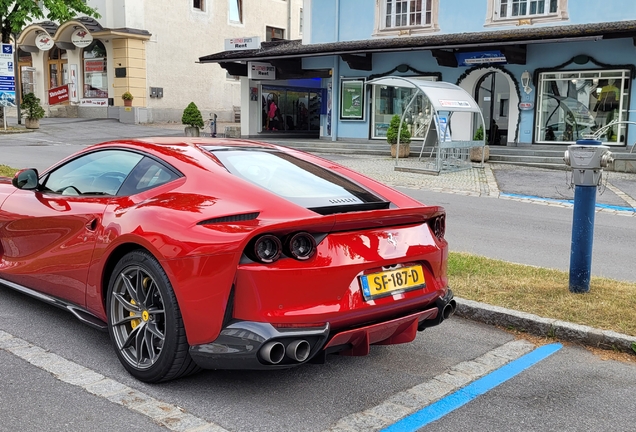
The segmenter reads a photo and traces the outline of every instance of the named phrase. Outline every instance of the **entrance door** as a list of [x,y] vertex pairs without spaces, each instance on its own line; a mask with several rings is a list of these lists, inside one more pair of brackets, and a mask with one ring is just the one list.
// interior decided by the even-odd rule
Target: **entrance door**
[[486,131],[486,140],[489,145],[507,145],[508,137],[508,130],[510,99],[510,87],[506,78],[501,72],[493,71],[482,76],[477,83],[475,98],[483,113]]
[[321,95],[319,91],[309,89],[267,86],[262,86],[262,132],[268,131],[306,133],[319,131],[320,125]]
[[57,47],[55,47],[49,51],[48,67],[49,89],[68,84],[69,78],[67,56],[66,51],[62,50]]

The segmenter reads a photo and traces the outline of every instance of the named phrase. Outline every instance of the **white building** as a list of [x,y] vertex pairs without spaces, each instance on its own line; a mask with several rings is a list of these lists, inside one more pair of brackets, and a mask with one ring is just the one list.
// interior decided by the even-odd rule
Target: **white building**
[[302,0],[88,0],[88,4],[102,16],[96,19],[83,17],[64,23],[41,22],[28,25],[17,38],[21,87],[23,92],[34,92],[49,109],[50,115],[88,117],[117,117],[120,110],[109,108],[123,106],[122,94],[128,91],[134,96],[131,112],[137,122],[180,121],[182,110],[193,100],[207,118],[212,113],[218,114],[218,121],[233,121],[240,106],[240,81],[222,69],[199,64],[198,59],[206,54],[225,50],[225,39],[254,37],[261,41],[276,39],[297,39],[302,37]]

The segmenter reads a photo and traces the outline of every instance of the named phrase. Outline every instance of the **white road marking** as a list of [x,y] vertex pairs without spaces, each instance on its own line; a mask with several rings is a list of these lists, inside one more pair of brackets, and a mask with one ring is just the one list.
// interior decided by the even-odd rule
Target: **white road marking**
[[[80,365],[0,330],[0,349],[7,351],[37,367],[50,373],[58,380],[79,387],[92,394],[146,416],[170,430],[180,432],[228,432],[227,430],[213,423],[185,412],[183,408],[163,402]],[[344,432],[377,431],[394,423],[533,350],[536,345],[524,340],[515,340],[498,347],[475,359],[457,364],[448,371],[428,381],[396,394],[380,404],[364,411],[348,415],[337,422],[324,432]]]
[[0,330],[0,347],[35,366],[50,373],[60,381],[79,387],[94,395],[104,398],[114,403],[146,416],[170,430],[180,432],[228,432],[226,429],[186,412],[180,407],[162,402],[154,398],[55,354],[33,345],[4,331]]
[[361,412],[355,413],[342,418],[324,432],[346,432],[377,431],[395,423],[401,419],[425,407],[455,391],[503,366],[535,349],[535,345],[525,340],[515,340],[496,348],[473,360],[460,363],[453,367],[447,372],[439,375],[428,381],[401,392],[391,397],[379,405]]

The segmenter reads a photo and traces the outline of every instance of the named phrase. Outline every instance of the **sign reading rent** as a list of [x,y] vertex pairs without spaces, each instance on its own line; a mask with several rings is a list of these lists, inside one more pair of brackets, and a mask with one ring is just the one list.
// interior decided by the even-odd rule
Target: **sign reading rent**
[[253,62],[248,62],[248,78],[255,80],[276,80],[276,68],[269,63]]

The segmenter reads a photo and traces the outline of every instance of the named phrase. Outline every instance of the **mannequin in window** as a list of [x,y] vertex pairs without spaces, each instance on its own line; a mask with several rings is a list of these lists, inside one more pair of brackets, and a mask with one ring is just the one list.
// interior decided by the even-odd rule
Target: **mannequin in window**
[[594,111],[608,112],[618,108],[620,91],[615,85],[615,80],[609,79],[607,85],[602,87],[601,92],[599,95]]

